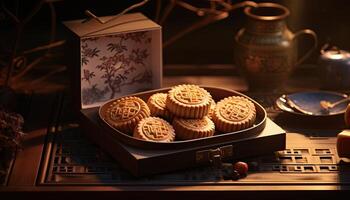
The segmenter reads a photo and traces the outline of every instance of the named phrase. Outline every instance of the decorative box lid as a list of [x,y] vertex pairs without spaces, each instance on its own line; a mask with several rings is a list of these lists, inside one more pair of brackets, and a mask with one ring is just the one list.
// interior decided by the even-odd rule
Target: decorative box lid
[[[157,24],[140,13],[126,14],[116,18],[116,16],[99,17],[100,20],[108,22],[102,23],[94,19],[87,21],[85,19],[62,22],[69,30],[69,37],[73,36],[73,40],[69,39],[67,43],[67,59],[70,63],[72,88],[75,95],[74,99],[77,109],[82,109],[99,106],[108,100],[142,91],[159,88],[161,87],[162,77],[162,41],[161,26]],[[108,21],[110,19],[114,20]]]
[[[159,29],[162,27],[140,13],[133,13],[131,14],[126,14],[121,16],[116,19],[104,24],[101,23],[93,19],[86,21],[81,19],[79,20],[66,21],[62,23],[80,37],[85,37],[102,35],[106,35],[110,33],[123,32],[139,31],[153,29]],[[106,16],[104,17],[100,17],[104,22],[116,16]]]

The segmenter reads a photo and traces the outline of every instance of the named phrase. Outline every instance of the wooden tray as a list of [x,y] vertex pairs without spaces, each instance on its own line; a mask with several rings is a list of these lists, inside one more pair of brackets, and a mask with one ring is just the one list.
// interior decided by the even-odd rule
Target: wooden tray
[[98,145],[121,164],[121,166],[135,176],[142,176],[167,172],[203,165],[212,164],[213,155],[219,156],[223,161],[227,160],[244,158],[272,153],[272,152],[285,149],[286,141],[286,132],[268,118],[266,120],[266,127],[258,134],[240,139],[229,140],[209,145],[204,145],[195,147],[166,149],[146,149],[128,145],[122,142],[119,142],[115,135],[106,131],[101,122],[98,115],[98,108],[81,109],[80,121],[83,131],[90,140]]
[[[101,124],[104,128],[105,131],[111,134],[112,138],[121,142],[125,144],[139,148],[146,149],[174,149],[203,146],[219,144],[221,143],[235,140],[250,137],[258,134],[266,127],[266,119],[267,115],[265,109],[258,103],[249,97],[245,95],[235,91],[216,87],[202,86],[205,89],[212,95],[213,99],[217,102],[226,97],[233,96],[242,96],[248,99],[254,103],[256,110],[257,115],[256,120],[253,126],[249,128],[238,131],[232,132],[227,133],[217,134],[213,136],[202,138],[183,141],[166,142],[159,142],[147,141],[135,138],[116,129],[104,120],[104,116],[108,107],[115,99],[107,102],[100,107],[99,112],[99,116]],[[148,98],[152,95],[156,93],[167,93],[171,88],[165,88],[163,89],[153,90],[145,92],[137,93],[129,96],[136,96],[142,99],[147,102]]]

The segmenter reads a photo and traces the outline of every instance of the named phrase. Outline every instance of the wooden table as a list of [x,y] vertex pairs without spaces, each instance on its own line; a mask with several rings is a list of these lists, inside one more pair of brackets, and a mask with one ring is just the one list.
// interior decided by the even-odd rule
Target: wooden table
[[[232,199],[236,198],[255,199],[265,197],[280,199],[298,199],[320,197],[332,197],[350,189],[350,175],[349,165],[340,161],[335,148],[335,137],[344,127],[342,119],[335,119],[331,122],[327,122],[299,119],[281,112],[274,107],[274,99],[280,94],[246,93],[261,102],[265,106],[271,118],[278,124],[287,130],[287,149],[273,154],[244,160],[250,164],[250,171],[247,177],[237,181],[217,179],[211,167],[203,167],[143,178],[135,178],[119,167],[116,162],[85,138],[84,134],[79,131],[79,126],[70,109],[70,101],[68,92],[55,93],[57,94],[41,95],[34,94],[25,98],[24,115],[26,122],[26,135],[23,144],[23,150],[18,152],[4,186],[0,187],[0,197],[35,198],[55,199],[70,198],[92,199],[124,197],[162,199],[166,198],[211,199]],[[190,83],[212,85],[244,91],[248,88],[240,77],[226,76],[166,76],[164,80],[164,86],[170,86],[181,83]],[[310,88],[318,89],[313,78],[302,81],[291,80],[287,91],[299,91],[307,82]]]

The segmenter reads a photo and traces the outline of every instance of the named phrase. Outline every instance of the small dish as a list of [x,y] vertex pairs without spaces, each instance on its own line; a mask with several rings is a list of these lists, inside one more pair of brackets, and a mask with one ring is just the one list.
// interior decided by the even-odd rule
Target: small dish
[[321,107],[320,102],[323,101],[328,101],[332,103],[349,97],[345,94],[335,92],[323,91],[310,91],[308,92],[302,92],[294,93],[286,95],[283,95],[276,100],[277,107],[286,112],[298,115],[311,116],[330,116],[344,114],[347,106],[350,100],[340,104],[328,110]]

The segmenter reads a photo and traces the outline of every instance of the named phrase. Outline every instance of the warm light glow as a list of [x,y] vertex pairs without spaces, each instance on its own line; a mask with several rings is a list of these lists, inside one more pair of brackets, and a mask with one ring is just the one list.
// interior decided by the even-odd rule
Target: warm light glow
[[341,54],[330,54],[328,57],[332,59],[342,59],[344,56]]
[[326,58],[335,60],[346,59],[350,58],[350,54],[344,51],[339,51],[341,52],[335,51],[327,51],[324,55]]

